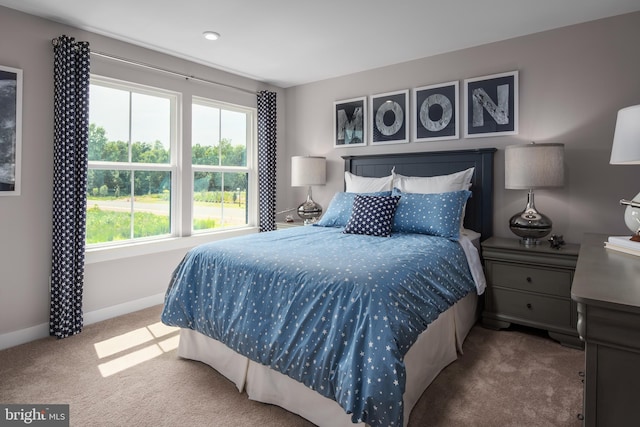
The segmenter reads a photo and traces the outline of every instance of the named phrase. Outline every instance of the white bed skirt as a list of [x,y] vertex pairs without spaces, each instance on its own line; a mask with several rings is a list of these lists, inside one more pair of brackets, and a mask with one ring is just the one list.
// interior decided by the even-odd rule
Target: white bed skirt
[[[254,362],[230,349],[223,344],[190,329],[181,329],[178,353],[180,357],[200,361],[208,364],[235,384],[241,393],[245,389],[250,399],[279,406],[299,415],[317,425],[323,427],[353,426],[351,418],[340,405],[287,376],[258,363]],[[405,357],[407,383],[404,395],[404,423],[406,427],[412,409],[428,386],[444,368],[456,359],[458,352],[462,352],[462,343],[477,319],[477,303],[478,297],[475,293],[471,293],[437,318],[418,338]]]

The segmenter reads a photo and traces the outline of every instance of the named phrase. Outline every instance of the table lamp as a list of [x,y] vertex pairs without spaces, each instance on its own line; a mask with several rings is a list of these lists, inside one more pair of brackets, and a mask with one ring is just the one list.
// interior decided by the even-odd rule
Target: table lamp
[[526,208],[521,212],[512,216],[509,222],[510,229],[513,233],[522,238],[521,243],[528,246],[537,244],[539,239],[549,234],[552,228],[552,220],[537,210],[534,201],[534,189],[556,187],[561,187],[564,183],[564,144],[552,143],[541,144],[531,143],[532,144],[508,146],[505,149],[505,189],[529,189]]
[[326,160],[324,157],[304,156],[294,156],[291,160],[291,186],[308,186],[307,200],[298,206],[297,210],[298,216],[304,220],[305,225],[311,224],[317,221],[323,211],[321,206],[312,199],[312,185],[324,185],[326,182]]
[[[610,160],[610,164],[617,165],[635,165],[640,164],[640,105],[636,105],[624,108],[618,111],[614,136]],[[625,210],[624,218],[626,226],[631,230],[633,234],[630,240],[640,241],[640,192],[631,201],[623,199],[619,202],[627,206]]]

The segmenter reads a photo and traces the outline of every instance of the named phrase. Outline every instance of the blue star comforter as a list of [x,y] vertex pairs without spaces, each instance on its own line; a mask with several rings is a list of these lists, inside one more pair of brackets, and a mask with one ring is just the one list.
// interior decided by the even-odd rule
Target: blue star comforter
[[342,233],[342,228],[307,226],[245,236],[202,245],[190,251],[175,270],[166,294],[162,320],[167,325],[189,328],[215,339],[248,358],[285,374],[340,404],[355,422],[365,422],[372,426],[402,426],[405,373],[403,358],[420,333],[443,312],[464,296],[476,289],[464,252],[457,241],[420,234],[396,233],[387,238]]

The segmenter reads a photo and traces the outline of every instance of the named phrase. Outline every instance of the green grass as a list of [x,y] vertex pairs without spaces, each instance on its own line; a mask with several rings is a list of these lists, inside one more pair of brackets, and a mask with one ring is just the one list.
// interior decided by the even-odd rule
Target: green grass
[[[130,234],[131,220],[130,214],[125,212],[117,212],[106,210],[102,210],[97,207],[92,207],[87,210],[86,237],[86,244],[111,242],[121,240],[127,240],[131,238]],[[134,215],[134,237],[138,238],[166,234],[170,234],[170,228],[169,217],[145,212],[136,212]]]
[[[122,240],[130,240],[130,224],[131,218],[130,213],[107,210],[103,210],[96,205],[87,209],[86,236],[86,244],[91,244],[112,242]],[[161,215],[145,212],[134,212],[134,238],[149,237],[168,234],[170,233],[170,218],[166,215]],[[216,220],[211,218],[206,218],[198,219],[194,219],[193,228],[197,230],[215,229],[218,226]],[[137,198],[138,201],[150,202],[154,198]]]

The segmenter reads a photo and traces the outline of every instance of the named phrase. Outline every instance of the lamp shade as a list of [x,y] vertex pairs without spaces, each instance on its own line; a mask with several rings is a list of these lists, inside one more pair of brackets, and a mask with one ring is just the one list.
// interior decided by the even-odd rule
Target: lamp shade
[[553,143],[543,144],[533,144],[509,146],[505,147],[505,189],[530,189],[552,187],[559,187],[564,185],[564,144]]
[[640,164],[640,105],[636,105],[624,108],[618,111],[616,124],[610,160],[610,164]]
[[291,158],[291,186],[298,186],[324,185],[326,182],[326,160],[324,157],[304,156],[295,156]]

